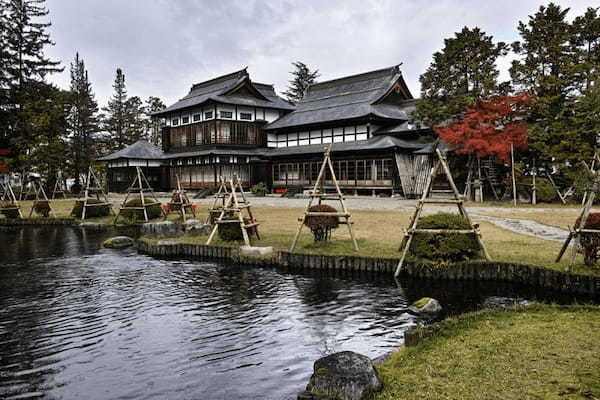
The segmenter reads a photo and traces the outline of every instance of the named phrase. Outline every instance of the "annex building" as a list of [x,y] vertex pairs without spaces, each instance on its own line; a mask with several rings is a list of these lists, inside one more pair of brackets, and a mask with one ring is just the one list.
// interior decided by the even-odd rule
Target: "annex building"
[[168,190],[176,186],[176,175],[187,189],[198,189],[217,186],[219,176],[230,177],[236,175],[247,187],[263,181],[272,191],[303,190],[316,180],[325,146],[331,145],[336,175],[343,190],[352,193],[394,193],[409,197],[419,195],[430,167],[431,131],[412,119],[416,102],[406,85],[398,66],[312,84],[298,104],[293,105],[278,97],[272,85],[253,82],[246,69],[193,85],[187,95],[177,102],[154,115],[162,124],[162,148],[140,141],[98,160],[107,164],[110,191],[124,191],[129,183],[135,166],[141,166],[156,190]]

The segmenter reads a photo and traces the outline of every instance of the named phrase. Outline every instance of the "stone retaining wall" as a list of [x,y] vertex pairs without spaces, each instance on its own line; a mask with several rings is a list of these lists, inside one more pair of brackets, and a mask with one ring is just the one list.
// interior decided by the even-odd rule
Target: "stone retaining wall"
[[21,219],[0,219],[0,226],[4,227],[23,226],[36,226],[59,225],[74,226],[79,224],[78,222],[72,219],[66,218],[25,218]]
[[[600,298],[600,276],[570,274],[560,271],[539,267],[514,263],[494,262],[466,262],[437,267],[427,264],[407,263],[401,273],[413,277],[431,279],[504,281],[536,286],[548,289]],[[176,257],[229,259],[233,262],[249,265],[285,267],[291,269],[315,269],[336,271],[357,271],[393,274],[399,259],[389,258],[374,258],[351,256],[331,256],[293,253],[282,251],[268,259],[260,258],[240,257],[238,248],[176,243],[149,243],[143,240],[138,242],[138,252],[159,257]]]

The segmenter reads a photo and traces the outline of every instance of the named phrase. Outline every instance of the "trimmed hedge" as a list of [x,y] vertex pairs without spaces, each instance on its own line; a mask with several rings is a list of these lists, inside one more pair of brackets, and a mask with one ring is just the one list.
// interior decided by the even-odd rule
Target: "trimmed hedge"
[[[581,233],[580,240],[580,247],[582,248],[584,255],[584,261],[587,266],[594,266],[599,258],[598,254],[600,251],[600,233],[590,232]],[[585,226],[579,228],[588,229],[595,229],[600,231],[600,213],[590,213],[586,221]],[[582,218],[578,217],[575,223],[575,227],[579,227]]]
[[[108,205],[101,206],[87,207],[86,212],[86,218],[104,217],[110,215],[110,206]],[[71,215],[77,218],[81,218],[84,200],[76,200],[75,204],[71,212]],[[88,199],[88,204],[99,204],[104,202],[96,199]]]
[[[310,229],[314,237],[315,241],[325,241],[331,238],[331,231],[339,227],[339,217],[335,216],[307,216],[304,221],[304,225]],[[326,204],[312,205],[308,210],[308,212],[328,212],[335,213],[338,211],[333,207]]]
[[[454,262],[465,261],[480,258],[480,248],[474,233],[438,233],[418,232],[414,234],[409,251],[412,258],[419,260],[424,260],[436,262]],[[442,213],[421,218],[418,223],[417,228],[422,229],[437,229],[466,230],[471,228],[466,218],[456,214]]]
[[[141,209],[129,209],[126,207],[142,207],[142,202],[140,197],[136,197],[126,202],[124,206],[125,208],[120,212],[120,216],[128,219],[135,220],[144,220],[144,211]],[[152,199],[145,197],[144,201],[146,205],[146,212],[149,220],[158,218],[162,216],[161,204],[160,202],[156,202]]]
[[[243,240],[243,235],[242,230],[239,223],[223,223],[218,225],[218,233],[220,238],[225,241],[234,241]],[[239,221],[238,216],[228,215],[230,216],[225,215],[222,220]],[[248,229],[248,234],[251,235],[256,231],[255,227]],[[253,222],[248,218],[244,218],[245,224],[249,224]],[[214,218],[216,222],[218,216]]]

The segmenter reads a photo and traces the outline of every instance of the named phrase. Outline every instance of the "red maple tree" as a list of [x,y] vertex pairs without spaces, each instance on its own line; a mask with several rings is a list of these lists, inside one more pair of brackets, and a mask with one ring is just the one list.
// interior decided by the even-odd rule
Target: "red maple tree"
[[495,156],[498,162],[507,161],[512,145],[516,149],[527,149],[527,124],[524,119],[534,98],[527,92],[512,96],[497,96],[488,101],[482,101],[475,106],[469,108],[459,122],[434,128],[439,137],[449,144],[456,146],[456,153],[475,153],[478,157]]

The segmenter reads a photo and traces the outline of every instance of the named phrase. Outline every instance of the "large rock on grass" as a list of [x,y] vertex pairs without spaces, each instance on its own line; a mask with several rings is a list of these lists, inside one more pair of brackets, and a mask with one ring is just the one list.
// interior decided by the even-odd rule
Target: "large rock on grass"
[[170,221],[161,221],[159,222],[151,222],[145,223],[141,226],[140,235],[146,237],[162,238],[163,237],[178,237],[184,235],[184,230],[181,224]]
[[427,297],[425,297],[418,300],[411,304],[409,308],[410,311],[416,314],[427,316],[434,316],[438,314],[443,310],[439,302],[435,299]]
[[201,222],[196,219],[191,219],[186,221],[183,225],[185,234],[190,235],[210,235],[212,230],[212,226],[208,224]]
[[126,236],[118,236],[107,239],[103,242],[103,246],[107,248],[120,249],[126,248],[134,245],[134,241],[135,240],[130,237]]
[[530,306],[535,303],[531,301],[519,298],[518,298],[492,296],[485,299],[482,304],[482,308],[493,309],[511,309],[517,306],[525,307]]
[[350,400],[360,400],[368,398],[374,393],[380,391],[383,386],[371,361],[368,357],[351,351],[346,351],[337,353],[321,358],[314,363],[314,370],[306,390],[298,395],[298,399],[327,399]]

